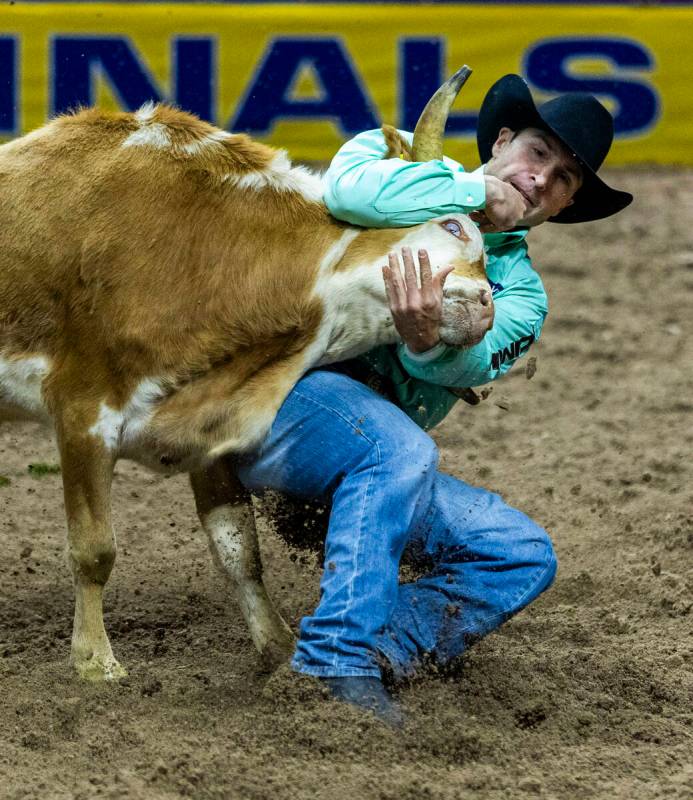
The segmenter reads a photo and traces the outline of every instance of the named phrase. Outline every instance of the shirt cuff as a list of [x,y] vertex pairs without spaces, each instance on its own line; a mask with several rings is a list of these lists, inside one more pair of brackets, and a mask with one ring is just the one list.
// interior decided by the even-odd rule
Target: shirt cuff
[[469,172],[460,171],[454,174],[455,184],[455,190],[454,203],[459,206],[472,210],[484,208],[486,199],[485,190],[484,169],[483,165],[473,172]]
[[447,346],[442,341],[427,351],[418,353],[413,351],[405,344],[405,354],[407,358],[416,363],[421,364],[429,363],[439,357],[445,351]]

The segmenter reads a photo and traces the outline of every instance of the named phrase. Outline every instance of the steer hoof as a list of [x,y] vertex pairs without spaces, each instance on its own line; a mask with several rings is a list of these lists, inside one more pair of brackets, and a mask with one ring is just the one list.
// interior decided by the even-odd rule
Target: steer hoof
[[80,679],[89,682],[96,682],[117,681],[127,676],[127,672],[113,656],[106,658],[100,658],[94,654],[88,658],[72,658],[72,663]]

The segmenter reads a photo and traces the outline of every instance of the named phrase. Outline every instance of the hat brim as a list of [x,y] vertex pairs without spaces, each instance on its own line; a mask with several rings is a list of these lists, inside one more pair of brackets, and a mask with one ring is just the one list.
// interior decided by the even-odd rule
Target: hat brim
[[573,199],[573,203],[548,221],[567,224],[602,219],[617,213],[630,204],[633,198],[631,194],[609,187],[581,157],[578,153],[574,153],[556,130],[543,119],[534,102],[527,84],[519,75],[510,74],[503,77],[493,85],[487,94],[480,109],[477,128],[477,143],[482,164],[492,158],[492,149],[501,128],[507,127],[514,131],[529,127],[536,127],[546,130],[556,137],[573,155],[582,168],[583,182]]

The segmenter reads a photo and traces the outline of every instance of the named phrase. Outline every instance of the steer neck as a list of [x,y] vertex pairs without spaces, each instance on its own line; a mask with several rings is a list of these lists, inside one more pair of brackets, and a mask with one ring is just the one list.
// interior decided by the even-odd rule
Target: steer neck
[[398,341],[398,337],[386,298],[381,263],[374,263],[344,272],[334,272],[327,280],[327,284],[321,292],[325,305],[325,320],[328,332],[328,344],[318,364],[323,365],[350,358],[365,352],[373,347]]

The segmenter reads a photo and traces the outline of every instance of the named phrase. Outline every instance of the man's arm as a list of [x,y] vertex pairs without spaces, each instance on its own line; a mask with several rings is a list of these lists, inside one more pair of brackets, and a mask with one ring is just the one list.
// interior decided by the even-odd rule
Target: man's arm
[[[331,214],[341,220],[366,227],[400,227],[414,225],[445,214],[482,212],[482,230],[506,230],[514,227],[525,212],[525,203],[520,193],[511,186],[492,176],[485,176],[482,167],[468,174],[457,161],[446,158],[424,162],[410,162],[397,158],[385,158],[388,148],[381,130],[377,129],[359,134],[340,148],[325,175],[324,200]],[[401,131],[401,135],[411,143],[412,134]]]
[[[421,223],[442,215],[483,209],[485,205],[485,183],[482,169],[469,174],[455,161],[445,158],[441,161],[410,162],[395,158],[385,159],[388,147],[380,129],[359,134],[344,145],[335,156],[325,176],[325,203],[333,216],[348,222],[366,227],[403,227]],[[401,132],[403,136],[410,142],[413,134]]]

